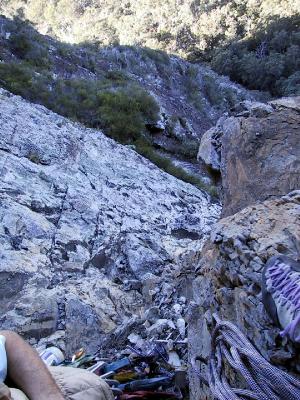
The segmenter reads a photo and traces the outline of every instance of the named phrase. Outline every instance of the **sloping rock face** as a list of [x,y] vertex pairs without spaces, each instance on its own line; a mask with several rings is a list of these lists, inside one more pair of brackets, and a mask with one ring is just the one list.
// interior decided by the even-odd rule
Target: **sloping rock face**
[[117,330],[124,341],[134,325],[147,337],[157,331],[152,328],[154,311],[146,313],[148,307],[163,304],[156,318],[168,319],[168,326],[180,317],[172,314],[172,305],[181,297],[181,315],[183,317],[188,290],[182,283],[181,274],[192,265],[219,213],[219,205],[211,203],[207,195],[190,185],[186,184],[163,172],[132,150],[109,139],[100,132],[70,122],[39,105],[33,105],[0,89],[0,117],[1,125],[0,148],[0,222],[1,257],[0,262],[0,282],[1,328],[16,330],[35,343],[43,337],[51,335],[52,341],[65,348],[68,355],[82,345],[89,351],[95,351],[99,345],[115,337],[111,334]]
[[[278,336],[280,329],[270,320],[262,303],[261,286],[262,270],[267,259],[274,255],[283,254],[296,259],[300,259],[300,195],[299,186],[299,135],[300,123],[297,109],[298,99],[291,100],[282,99],[272,104],[273,109],[256,106],[241,117],[224,120],[221,140],[221,171],[224,194],[224,214],[234,214],[223,218],[213,226],[210,238],[204,246],[201,258],[196,267],[195,278],[193,283],[194,303],[190,308],[189,330],[190,356],[200,355],[204,359],[209,356],[211,332],[213,327],[212,314],[217,312],[221,318],[231,321],[241,329],[266,359],[278,366],[284,366],[289,371],[299,373],[299,350],[289,341]],[[191,369],[191,399],[213,399],[207,387],[200,382],[195,371]],[[197,365],[204,374],[209,374],[204,363]],[[233,384],[237,384],[238,378],[233,373],[230,377]]]

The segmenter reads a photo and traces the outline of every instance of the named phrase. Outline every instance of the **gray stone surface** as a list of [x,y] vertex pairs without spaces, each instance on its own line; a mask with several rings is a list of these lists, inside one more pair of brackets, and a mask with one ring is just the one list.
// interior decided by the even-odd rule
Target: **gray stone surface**
[[227,216],[239,211],[248,205],[256,202],[283,195],[300,187],[300,146],[299,142],[300,124],[300,97],[278,99],[266,104],[248,101],[244,101],[236,105],[236,117],[220,118],[216,126],[207,131],[202,137],[197,158],[203,162],[212,169],[221,172],[223,203],[222,216]]
[[293,109],[297,111],[300,111],[300,96],[294,96],[292,97],[286,97],[270,101],[270,104],[277,109],[283,109],[288,108]]
[[1,326],[18,330],[33,343],[48,335],[65,346],[68,355],[82,345],[92,352],[101,343],[123,343],[135,325],[138,334],[143,333],[144,312],[151,306],[160,306],[160,319],[173,320],[174,326],[178,317],[171,311],[180,296],[188,297],[185,278],[180,275],[191,267],[220,211],[220,207],[212,202],[205,193],[165,173],[129,148],[118,144],[101,133],[70,122],[39,105],[33,105],[0,89],[0,199],[0,242],[1,246],[0,271],[2,277],[0,287]]
[[249,116],[258,117],[263,117],[267,116],[273,112],[274,110],[271,104],[267,104],[255,101],[247,100],[244,101],[240,103],[240,105],[244,110],[248,112]]

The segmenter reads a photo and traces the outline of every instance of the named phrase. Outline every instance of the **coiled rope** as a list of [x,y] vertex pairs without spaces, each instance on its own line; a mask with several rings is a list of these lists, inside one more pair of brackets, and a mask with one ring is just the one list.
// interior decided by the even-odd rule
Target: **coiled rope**
[[[208,363],[208,381],[197,369],[196,371],[202,381],[208,385],[214,397],[219,400],[239,400],[243,399],[247,400],[251,399],[256,400],[300,400],[300,381],[282,370],[272,365],[261,355],[247,338],[235,325],[228,321],[222,321],[215,313],[213,316],[216,322],[211,338],[211,351]],[[226,363],[242,375],[249,389],[232,388],[226,376],[225,370]],[[192,362],[192,366],[195,371],[195,362],[196,358]]]

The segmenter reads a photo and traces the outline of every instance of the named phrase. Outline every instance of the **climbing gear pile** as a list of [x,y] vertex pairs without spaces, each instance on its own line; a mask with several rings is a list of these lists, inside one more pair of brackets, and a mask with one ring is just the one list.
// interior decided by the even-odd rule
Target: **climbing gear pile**
[[[128,357],[112,360],[102,358],[96,355],[87,355],[82,348],[74,354],[71,360],[66,360],[57,364],[78,368],[86,369],[94,373],[107,382],[113,391],[116,400],[130,400],[141,399],[146,400],[151,399],[164,400],[183,399],[187,390],[186,367],[178,364],[174,366],[174,361],[178,359],[173,354],[177,354],[173,348],[176,344],[168,344],[170,351],[164,343],[148,342],[143,350],[137,347],[127,346]],[[42,355],[46,353],[48,354],[57,353],[54,347],[49,349],[47,353],[47,349],[40,353]],[[53,358],[48,355],[46,361]]]

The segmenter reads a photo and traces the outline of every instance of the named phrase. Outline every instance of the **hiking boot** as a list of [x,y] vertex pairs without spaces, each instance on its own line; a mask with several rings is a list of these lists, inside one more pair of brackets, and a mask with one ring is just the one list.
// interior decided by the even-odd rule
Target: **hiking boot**
[[262,284],[262,300],[267,312],[274,322],[280,325],[284,329],[280,333],[283,337],[287,336],[294,342],[300,343],[300,263],[286,256],[274,256],[268,260],[263,271]]

